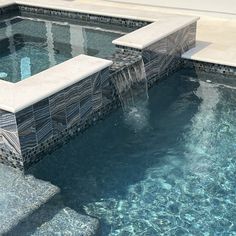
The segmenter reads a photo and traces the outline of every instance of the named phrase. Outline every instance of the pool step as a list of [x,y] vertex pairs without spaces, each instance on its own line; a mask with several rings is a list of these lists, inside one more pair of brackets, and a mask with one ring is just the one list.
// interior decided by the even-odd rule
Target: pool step
[[99,228],[99,221],[96,219],[86,215],[82,215],[73,210],[68,207],[65,207],[61,198],[60,189],[48,182],[37,179],[29,175],[25,177],[22,173],[4,165],[0,164],[0,235],[19,236],[39,236],[50,235],[93,236],[98,234]]
[[51,220],[43,224],[38,228],[36,230],[32,235],[33,236],[54,235],[60,235],[81,236],[93,236],[98,234],[99,228],[99,221],[96,219],[89,216],[87,216],[79,214],[75,211],[67,207],[66,207],[62,209],[51,219]]
[[88,216],[80,214],[68,207],[64,206],[60,195],[56,195],[55,197],[45,204],[32,214],[19,223],[16,227],[9,231],[7,235],[12,236],[34,236],[57,235],[84,236],[93,236],[98,235],[99,229],[99,221],[95,218]]
[[4,165],[0,164],[0,226],[0,235],[3,235],[7,233],[15,227],[24,219],[28,217],[33,212],[39,208],[47,202],[57,194],[59,193],[60,189],[50,183],[43,181],[37,179],[32,176],[25,176],[19,172],[11,168]]

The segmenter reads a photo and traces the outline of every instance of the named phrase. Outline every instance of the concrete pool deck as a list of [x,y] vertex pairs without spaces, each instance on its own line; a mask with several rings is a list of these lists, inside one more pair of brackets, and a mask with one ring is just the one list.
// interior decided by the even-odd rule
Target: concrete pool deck
[[183,55],[184,58],[188,59],[219,64],[236,67],[236,46],[235,42],[236,36],[236,20],[222,19],[218,19],[206,17],[198,21],[197,34],[197,40],[196,47],[190,50]]
[[[183,55],[184,58],[230,66],[236,66],[236,46],[235,42],[236,34],[236,10],[233,4],[233,7],[217,8],[214,12],[206,11],[199,9],[184,9],[177,4],[172,7],[164,5],[161,6],[161,1],[159,6],[142,5],[137,4],[138,0],[120,1],[111,1],[99,0],[95,1],[89,0],[54,0],[52,3],[45,0],[37,1],[39,0],[19,0],[15,1],[9,0],[0,0],[0,5],[5,4],[10,4],[14,2],[21,4],[33,4],[39,6],[58,7],[68,9],[78,9],[87,12],[85,11],[101,14],[115,16],[124,16],[139,19],[141,18],[152,21],[156,21],[163,17],[174,17],[180,14],[196,16],[200,16],[200,20],[198,21],[197,34],[197,46]],[[217,12],[221,9],[221,13]]]
[[205,15],[217,17],[230,18],[235,17],[236,12],[236,8],[235,1],[233,0],[224,0],[226,1],[218,0],[205,0],[204,2],[193,0],[177,0],[179,1],[173,0],[146,0],[145,2],[142,0],[108,0],[106,1],[115,2],[127,3],[136,4],[150,6],[155,7],[162,11],[173,13],[191,14],[198,15],[207,16]]

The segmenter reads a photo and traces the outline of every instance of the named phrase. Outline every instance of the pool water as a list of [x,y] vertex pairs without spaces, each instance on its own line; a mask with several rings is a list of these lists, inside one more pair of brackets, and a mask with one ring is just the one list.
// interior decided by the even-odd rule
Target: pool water
[[183,69],[151,89],[149,102],[140,109],[135,109],[130,114],[123,114],[122,110],[118,110],[106,119],[77,137],[68,144],[46,158],[30,171],[38,178],[49,181],[61,188],[64,204],[77,211],[100,218],[103,236],[134,236],[179,235],[236,235],[236,106],[236,82],[235,78],[226,77]]
[[29,18],[23,17],[13,17],[12,19],[0,21],[0,79],[12,82],[18,82],[49,68],[65,61],[80,54],[84,54],[97,57],[106,58],[110,56],[115,51],[115,47],[112,43],[113,40],[125,34],[117,27],[110,28],[100,25],[90,25],[79,22],[75,23],[71,23],[58,21],[52,21],[44,19]]

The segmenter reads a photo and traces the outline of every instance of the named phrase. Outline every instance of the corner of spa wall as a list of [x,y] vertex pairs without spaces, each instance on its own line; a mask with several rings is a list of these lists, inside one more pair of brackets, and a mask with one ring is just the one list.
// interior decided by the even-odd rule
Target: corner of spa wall
[[[13,167],[24,171],[40,160],[46,155],[68,141],[73,136],[88,126],[95,121],[106,112],[107,96],[107,89],[110,89],[110,66],[113,62],[106,60],[82,55],[70,60],[42,73],[49,76],[56,71],[64,71],[61,85],[53,84],[47,91],[43,90],[37,94],[32,91],[39,89],[35,85],[34,80],[46,78],[40,74],[35,76],[39,78],[28,79],[25,83],[29,86],[31,93],[27,95],[20,93],[21,97],[17,101],[16,107],[10,107],[11,103],[7,104],[3,104],[4,101],[9,101],[2,98],[1,103],[2,107],[9,107],[10,112],[0,108],[0,162]],[[67,75],[76,77],[68,80]],[[43,82],[49,81],[48,86],[52,85],[50,79]],[[23,91],[26,84],[21,84]],[[12,89],[18,89],[19,86],[15,87],[13,85]],[[30,99],[34,100],[37,99],[37,102],[31,102]],[[70,70],[63,70],[63,68],[70,68]],[[1,96],[7,96],[7,92]],[[77,63],[81,64],[79,69]],[[77,75],[79,71],[82,75]],[[46,93],[50,95],[45,97]]]
[[179,69],[182,63],[181,55],[195,46],[196,42],[196,35],[197,21],[178,30],[163,38],[159,39],[153,43],[141,49],[134,47],[122,46],[120,42],[117,46],[125,51],[135,51],[139,52],[143,59],[146,73],[149,85],[149,87],[156,81],[165,76]]
[[36,163],[43,158],[43,156],[58,148],[69,140],[73,136],[85,128],[90,123],[96,120],[102,110],[105,94],[103,89],[107,86],[109,75],[109,67],[99,72],[94,74],[71,86],[35,104],[17,113],[16,118],[18,121],[18,126],[19,138],[21,146],[22,155],[24,159],[24,168],[26,169]]

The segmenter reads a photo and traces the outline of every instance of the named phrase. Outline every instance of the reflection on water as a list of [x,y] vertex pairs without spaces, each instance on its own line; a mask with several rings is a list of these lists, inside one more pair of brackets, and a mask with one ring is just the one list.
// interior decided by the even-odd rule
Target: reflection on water
[[201,102],[197,112],[191,121],[192,125],[185,137],[186,141],[186,155],[188,156],[189,166],[193,173],[203,178],[207,174],[208,170],[213,164],[214,160],[210,155],[214,155],[215,147],[214,139],[217,134],[217,124],[216,115],[217,105],[220,99],[220,93],[216,85],[203,81],[199,81],[199,86],[195,94]]
[[[0,57],[1,61],[0,68],[0,72],[3,72],[7,74],[6,80],[16,82],[26,78],[26,72],[21,69],[29,66],[27,73],[27,77],[28,77],[80,54],[85,54],[102,58],[110,56],[116,48],[112,44],[112,40],[119,37],[122,33],[113,32],[106,29],[104,31],[100,28],[89,27],[72,24],[66,24],[62,22],[53,22],[45,20],[30,19],[18,17],[12,19],[2,21],[0,29]],[[28,60],[21,60],[24,58],[29,58],[30,64],[28,65]],[[25,61],[27,65],[23,65]]]

